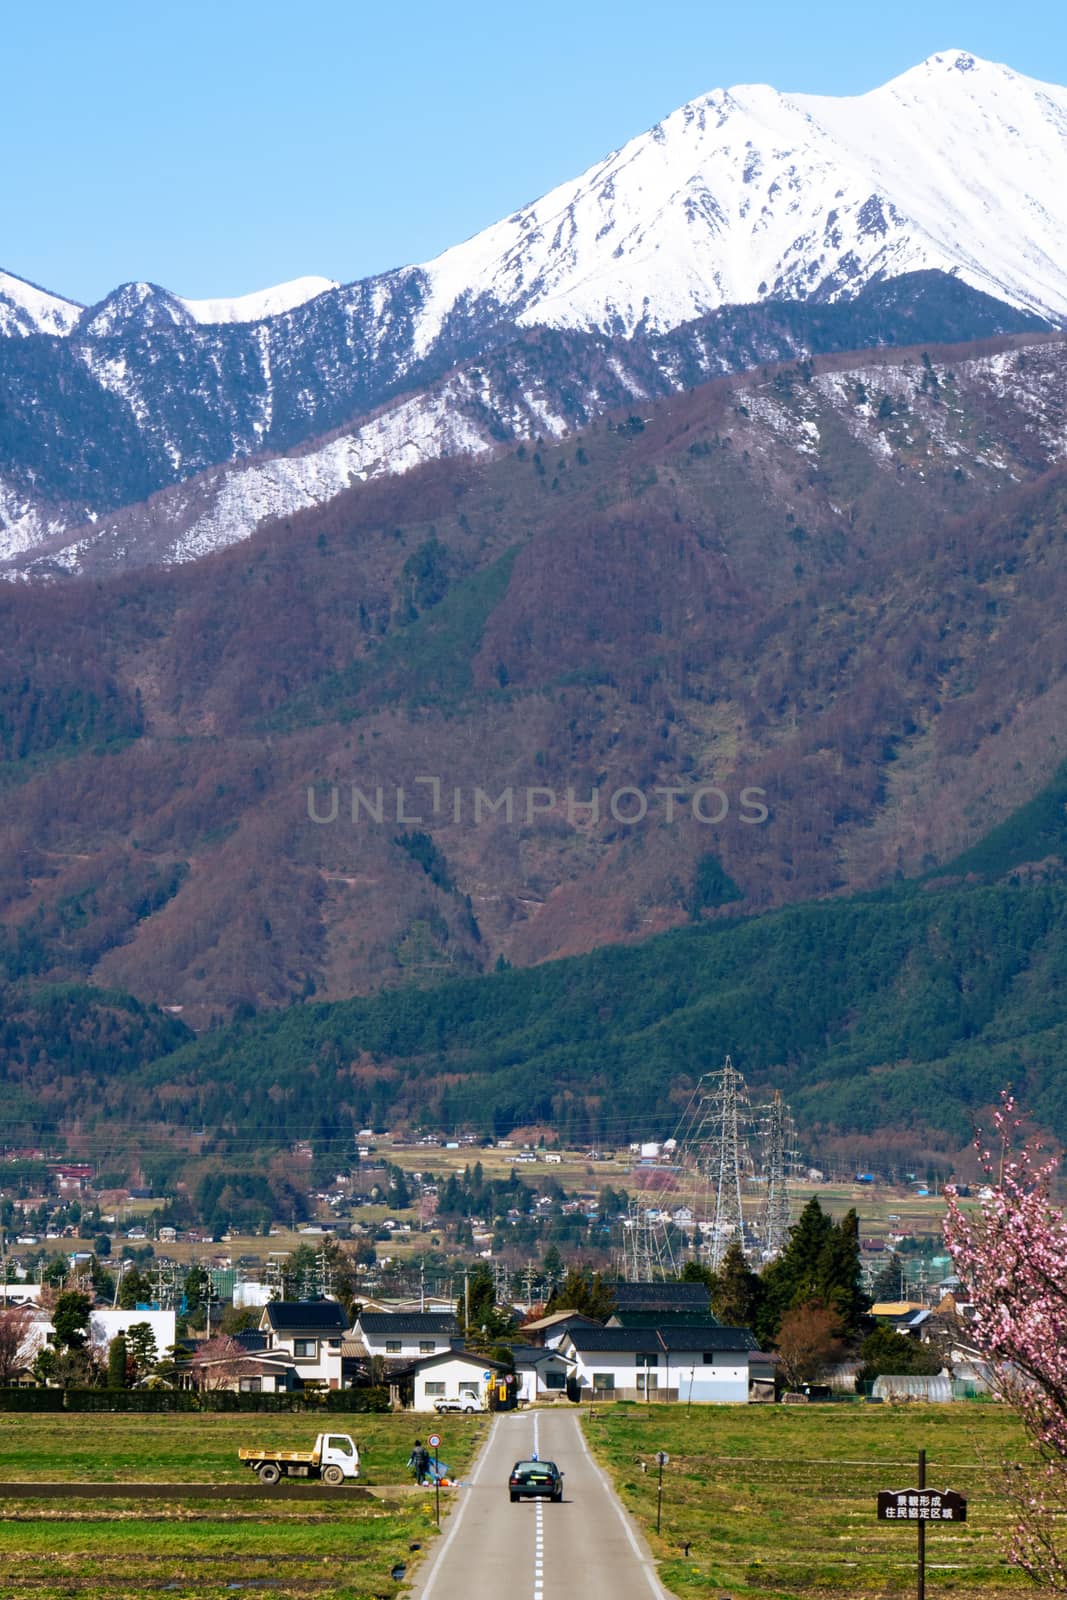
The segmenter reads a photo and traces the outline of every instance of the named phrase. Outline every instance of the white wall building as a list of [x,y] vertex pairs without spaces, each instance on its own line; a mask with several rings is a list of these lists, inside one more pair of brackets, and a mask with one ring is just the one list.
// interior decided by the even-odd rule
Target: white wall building
[[0,1307],[19,1306],[30,1304],[36,1304],[40,1299],[42,1288],[41,1283],[19,1282],[0,1284]]
[[575,1328],[566,1335],[559,1349],[574,1359],[576,1379],[586,1394],[629,1400],[651,1398],[699,1403],[747,1403],[749,1396],[749,1352],[759,1348],[750,1331],[708,1324],[699,1326],[667,1326],[655,1328]]
[[507,1369],[500,1363],[470,1352],[450,1350],[417,1361],[414,1375],[413,1410],[432,1412],[438,1399],[462,1402],[468,1397],[475,1403],[488,1408],[488,1390],[494,1374],[505,1374]]
[[151,1327],[156,1343],[158,1355],[162,1356],[176,1341],[176,1314],[174,1310],[123,1309],[95,1308],[90,1313],[89,1331],[91,1345],[103,1356],[114,1337],[135,1325],[146,1323]]
[[301,1381],[322,1384],[331,1389],[342,1388],[342,1343],[347,1331],[347,1319],[339,1302],[326,1298],[307,1301],[273,1301],[264,1307],[259,1327],[268,1338],[268,1349],[260,1354],[282,1353],[292,1358]]
[[522,1345],[512,1346],[519,1403],[528,1404],[547,1399],[558,1398],[566,1393],[567,1379],[575,1369],[575,1361],[556,1349]]
[[380,1356],[394,1362],[438,1354],[451,1349],[453,1341],[458,1337],[458,1322],[453,1313],[369,1312],[363,1311],[357,1319],[354,1331],[356,1339],[362,1343],[369,1357]]

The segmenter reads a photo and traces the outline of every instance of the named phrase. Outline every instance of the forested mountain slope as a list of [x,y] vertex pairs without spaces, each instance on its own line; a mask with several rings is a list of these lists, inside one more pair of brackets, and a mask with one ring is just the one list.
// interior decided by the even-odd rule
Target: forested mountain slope
[[[645,935],[691,920],[865,889],[941,866],[1033,795],[1059,765],[1067,678],[1067,434],[1063,340],[1020,337],[979,347],[869,353],[764,369],[606,418],[562,447],[521,447],[489,465],[445,464],[368,485],[188,569],[0,594],[0,722],[5,808],[0,837],[0,957],[9,979],[92,981],[176,1006],[198,1027],[233,1010],[486,970],[502,955],[519,964]],[[510,789],[512,812],[478,809],[477,790],[495,802]],[[353,785],[373,802],[352,810]]]

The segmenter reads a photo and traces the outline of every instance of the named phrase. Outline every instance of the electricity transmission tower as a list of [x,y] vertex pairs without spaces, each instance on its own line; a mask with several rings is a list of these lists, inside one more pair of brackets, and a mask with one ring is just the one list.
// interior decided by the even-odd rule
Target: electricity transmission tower
[[648,1207],[644,1207],[634,1200],[630,1200],[627,1222],[624,1228],[625,1278],[632,1282],[648,1282],[677,1277],[678,1269],[669,1232],[669,1223],[667,1218],[650,1216]]
[[743,1246],[742,1176],[752,1170],[748,1144],[749,1104],[744,1080],[727,1054],[721,1070],[701,1076],[684,1117],[677,1141],[687,1163],[703,1177],[708,1193],[705,1205],[705,1221],[710,1210],[711,1238],[707,1263],[717,1271],[732,1237],[736,1235]]
[[766,1187],[765,1194],[756,1229],[764,1261],[775,1259],[785,1245],[790,1225],[790,1205],[788,1187],[789,1172],[795,1161],[794,1138],[791,1115],[777,1089],[769,1106],[765,1108],[763,1119],[763,1171]]
[[727,1054],[722,1070],[711,1077],[708,1122],[710,1137],[707,1161],[709,1176],[715,1188],[711,1261],[712,1270],[717,1270],[731,1238],[735,1235],[744,1246],[742,1198],[742,1149],[739,1114],[742,1107],[747,1108],[747,1095],[743,1079]]

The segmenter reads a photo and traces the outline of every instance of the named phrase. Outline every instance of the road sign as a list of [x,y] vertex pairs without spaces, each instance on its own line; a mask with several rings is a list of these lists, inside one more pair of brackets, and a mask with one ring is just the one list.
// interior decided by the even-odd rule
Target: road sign
[[877,1503],[878,1520],[921,1522],[965,1521],[967,1517],[967,1502],[965,1497],[955,1491],[949,1490],[938,1491],[921,1488],[879,1491]]
[[489,1371],[484,1371],[483,1374],[483,1380],[487,1382],[491,1381],[492,1377],[492,1373]]
[[435,1433],[428,1435],[427,1441],[429,1446],[436,1449],[440,1446],[441,1440],[439,1435]]
[[669,1454],[664,1451],[659,1451],[657,1454],[657,1462],[660,1467],[662,1467],[668,1464],[670,1459]]

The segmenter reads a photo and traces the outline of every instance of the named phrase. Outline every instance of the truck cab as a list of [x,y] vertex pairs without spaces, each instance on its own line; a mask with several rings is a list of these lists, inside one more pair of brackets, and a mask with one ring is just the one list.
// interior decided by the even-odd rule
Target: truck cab
[[337,1434],[319,1435],[320,1471],[325,1479],[327,1469],[332,1465],[340,1467],[345,1478],[358,1478],[360,1462],[358,1449],[350,1436]]

